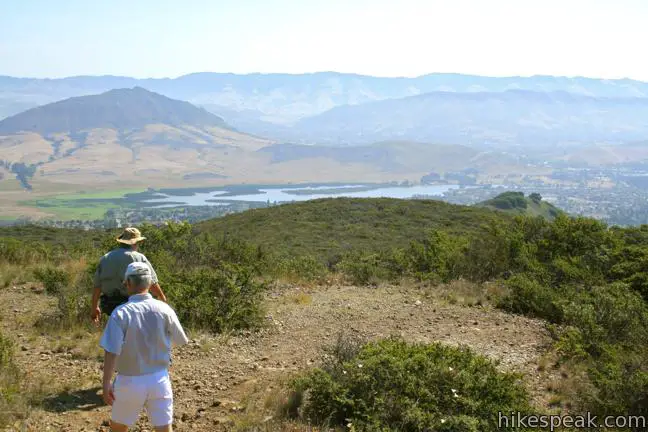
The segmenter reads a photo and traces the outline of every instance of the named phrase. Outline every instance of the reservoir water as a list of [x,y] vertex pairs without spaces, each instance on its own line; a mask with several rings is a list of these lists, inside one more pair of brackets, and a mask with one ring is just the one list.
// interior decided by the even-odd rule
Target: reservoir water
[[[381,186],[370,189],[370,185],[355,184],[357,185],[331,186],[322,186],[308,187],[299,185],[262,188],[255,193],[233,195],[225,190],[215,190],[211,192],[196,193],[184,195],[171,195],[159,194],[158,198],[149,199],[145,201],[150,204],[166,206],[170,203],[187,206],[221,205],[227,202],[236,201],[279,203],[297,201],[304,201],[321,198],[344,197],[378,198],[383,197],[405,199],[420,195],[441,196],[449,190],[459,188],[459,185],[430,185],[408,186]],[[368,190],[356,190],[365,186]],[[289,193],[292,191],[299,191],[299,194]]]

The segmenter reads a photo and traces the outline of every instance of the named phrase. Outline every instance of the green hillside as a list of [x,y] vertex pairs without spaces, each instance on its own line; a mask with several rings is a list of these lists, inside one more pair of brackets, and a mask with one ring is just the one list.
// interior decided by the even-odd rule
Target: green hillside
[[275,207],[251,210],[196,224],[197,231],[241,238],[275,251],[295,256],[310,255],[322,258],[350,250],[377,251],[406,246],[413,240],[420,240],[426,237],[427,231],[431,229],[440,229],[453,234],[469,234],[479,230],[490,221],[501,220],[503,216],[488,209],[454,205],[432,200],[405,200],[386,198],[373,199],[355,198],[329,198],[305,202],[282,205]]
[[[600,221],[558,213],[552,221],[537,217],[511,217],[514,213],[535,214],[529,199],[542,209],[542,198],[508,192],[480,206],[458,206],[431,200],[366,199],[326,199],[253,210],[197,224],[140,225],[146,239],[141,249],[153,264],[171,304],[187,328],[213,333],[258,329],[267,326],[267,292],[277,293],[275,282],[290,282],[300,289],[339,286],[340,281],[357,286],[375,285],[378,297],[383,283],[407,287],[416,281],[417,308],[438,298],[465,307],[484,305],[546,321],[554,343],[543,348],[546,365],[564,378],[565,386],[552,387],[552,408],[578,409],[602,417],[616,413],[648,416],[648,288],[648,226],[627,228],[609,227]],[[391,424],[377,400],[389,400],[395,389],[405,388],[394,407],[406,407],[404,416],[417,413],[423,400],[427,409],[472,418],[466,427],[442,430],[495,431],[492,427],[476,427],[490,418],[494,404],[476,411],[478,403],[511,396],[503,411],[510,411],[513,402],[526,404],[528,398],[503,381],[495,387],[491,378],[482,388],[484,371],[494,376],[495,369],[483,370],[466,354],[464,366],[456,366],[458,358],[443,348],[412,348],[391,341],[381,352],[371,347],[339,363],[349,375],[329,368],[327,378],[319,372],[299,381],[313,398],[301,399],[309,410],[314,399],[323,418],[335,420],[340,427],[347,423],[353,406],[366,407],[361,420],[376,419],[376,424]],[[102,254],[115,245],[115,232],[43,229],[35,227],[8,227],[0,230],[0,291],[23,300],[26,286],[37,281],[52,301],[39,302],[49,308],[35,323],[19,319],[43,335],[89,328],[89,295],[94,267]],[[476,401],[456,409],[455,396],[444,390],[446,399],[417,389],[429,389],[430,371],[443,371],[445,389],[457,387],[461,398]],[[0,396],[7,393],[6,378],[13,350],[0,336]],[[314,303],[325,327],[334,322],[346,325],[347,314],[326,314]],[[484,310],[475,306],[469,321],[481,326]],[[389,397],[366,391],[375,381],[385,388]],[[338,407],[340,390],[354,398],[352,403]],[[472,300],[462,303],[458,290],[462,285]],[[382,320],[393,312],[388,308],[374,310]],[[302,290],[292,303],[310,302]],[[302,327],[299,334],[285,334],[286,339],[300,340],[304,335]],[[347,300],[337,296],[332,302],[338,310]],[[450,360],[460,373],[448,375]],[[483,331],[479,344],[492,343]],[[406,312],[412,316],[425,313],[423,308]],[[452,317],[452,327],[463,322]],[[540,383],[547,388],[554,382]]]
[[488,208],[516,215],[525,215],[534,217],[541,216],[549,220],[555,219],[555,217],[564,212],[553,205],[543,200],[539,194],[531,194],[526,198],[523,192],[505,192],[489,200],[477,204],[476,206],[484,208]]

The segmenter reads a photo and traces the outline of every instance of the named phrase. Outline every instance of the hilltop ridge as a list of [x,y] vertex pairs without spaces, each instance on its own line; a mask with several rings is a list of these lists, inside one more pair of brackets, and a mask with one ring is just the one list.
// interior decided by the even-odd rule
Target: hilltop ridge
[[139,79],[121,76],[81,76],[53,79],[19,78],[0,76],[0,110],[5,102],[23,102],[38,105],[70,97],[103,92],[115,88],[140,86],[173,98],[186,100],[195,104],[214,104],[239,111],[252,110],[272,121],[279,123],[292,122],[304,117],[318,114],[338,106],[359,104],[388,99],[395,99],[437,91],[462,92],[500,92],[511,89],[520,89],[542,92],[561,91],[598,97],[648,97],[648,83],[629,79],[614,80],[580,77],[546,76],[530,76],[492,77],[452,73],[435,73],[414,77],[378,77],[356,74],[329,72],[298,74],[273,73],[267,74],[256,73],[244,74],[201,72],[171,78]]
[[85,185],[91,184],[112,185],[125,181],[144,186],[193,179],[221,180],[236,172],[243,154],[250,154],[273,142],[235,131],[221,118],[185,101],[175,100],[139,87],[115,89],[96,95],[75,97],[35,108],[0,121],[0,162],[16,174],[25,188],[30,189],[32,183],[45,182]]
[[540,216],[548,220],[552,220],[556,217],[564,212],[552,204],[543,200],[541,194],[533,193],[525,197],[523,192],[508,191],[498,195],[491,199],[475,204],[479,207],[488,208],[515,215]]
[[440,229],[457,234],[477,232],[490,222],[506,220],[508,215],[485,208],[455,205],[435,200],[406,200],[391,198],[325,198],[321,199],[250,210],[198,223],[195,227],[196,231],[238,237],[292,256],[313,255],[324,260],[332,258],[331,254],[342,253],[348,250],[380,251],[405,246],[412,240],[425,238],[429,230]]
[[45,135],[60,132],[73,133],[96,128],[132,129],[141,128],[151,124],[165,124],[174,126],[189,125],[197,126],[228,127],[223,119],[201,108],[196,107],[185,101],[174,100],[140,87],[116,89],[97,95],[75,97],[31,109],[0,121],[0,134],[12,134],[22,132],[33,132]]

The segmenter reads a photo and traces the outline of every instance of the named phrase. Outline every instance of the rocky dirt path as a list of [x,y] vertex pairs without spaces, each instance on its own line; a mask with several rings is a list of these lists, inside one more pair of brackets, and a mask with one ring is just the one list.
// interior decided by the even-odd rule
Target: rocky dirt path
[[[452,344],[466,344],[482,354],[501,361],[501,368],[524,373],[529,387],[537,402],[542,403],[546,395],[541,384],[547,381],[549,372],[539,372],[538,363],[551,341],[543,322],[508,314],[485,307],[465,307],[427,298],[414,288],[389,287],[367,288],[344,286],[332,286],[307,289],[289,287],[277,288],[267,298],[267,327],[257,333],[214,337],[191,333],[192,343],[175,351],[171,374],[175,393],[175,431],[248,430],[267,421],[268,429],[273,429],[272,407],[284,379],[320,361],[323,347],[333,345],[340,331],[354,333],[365,338],[375,338],[399,335],[408,340],[424,342],[439,341]],[[108,431],[109,408],[103,405],[100,394],[102,352],[97,348],[99,329],[93,334],[82,331],[57,337],[36,332],[33,324],[36,317],[55,307],[55,300],[33,286],[21,286],[0,290],[0,322],[3,332],[17,340],[17,360],[32,388],[42,387],[44,393],[51,393],[39,408],[33,410],[28,421],[16,425],[8,430],[35,431]],[[150,425],[144,416],[132,431],[151,431]]]

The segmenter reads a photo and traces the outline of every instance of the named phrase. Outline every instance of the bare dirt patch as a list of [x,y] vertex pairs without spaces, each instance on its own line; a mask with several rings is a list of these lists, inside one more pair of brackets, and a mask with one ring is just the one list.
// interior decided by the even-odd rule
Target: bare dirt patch
[[[192,343],[175,351],[171,372],[175,395],[175,431],[245,430],[255,425],[272,425],[273,408],[280,384],[296,372],[318,364],[325,347],[333,344],[341,331],[350,332],[367,339],[399,335],[410,341],[426,342],[439,341],[450,344],[465,344],[483,354],[499,361],[502,369],[522,372],[537,404],[545,405],[546,393],[541,383],[548,381],[550,372],[538,366],[551,341],[543,322],[509,314],[486,307],[469,307],[451,304],[443,300],[426,298],[418,289],[388,286],[376,288],[344,286],[317,287],[310,289],[279,285],[267,295],[267,327],[256,333],[214,336],[191,333]],[[103,405],[100,395],[102,353],[96,345],[101,331],[57,335],[41,334],[32,326],[38,316],[55,308],[55,299],[46,296],[38,286],[27,285],[0,290],[0,327],[17,342],[17,358],[31,388],[41,388],[43,403],[32,411],[28,420],[9,429],[25,431],[108,431],[109,408]],[[150,425],[144,416],[132,431],[151,431]],[[283,424],[276,429],[298,428],[299,426]]]

